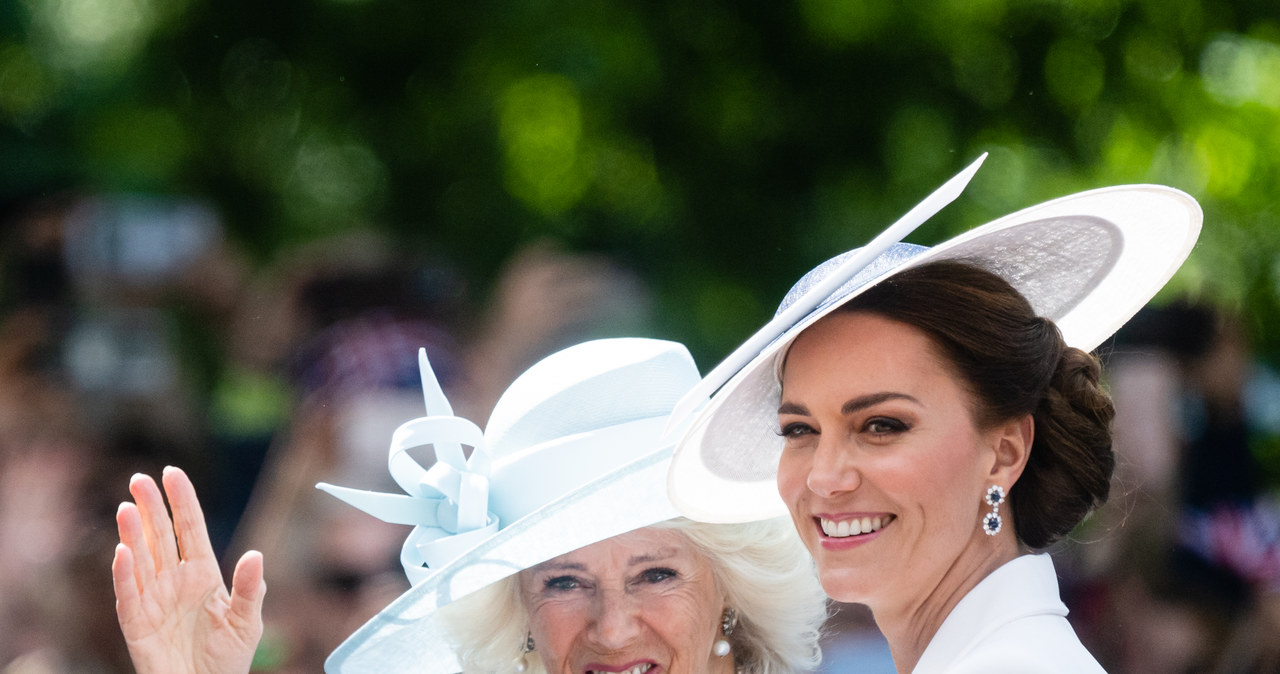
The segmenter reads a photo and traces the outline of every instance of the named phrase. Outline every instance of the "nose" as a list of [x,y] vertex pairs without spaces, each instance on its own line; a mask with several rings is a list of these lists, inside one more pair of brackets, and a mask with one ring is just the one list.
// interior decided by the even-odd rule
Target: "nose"
[[838,438],[834,438],[829,435],[824,435],[820,439],[817,447],[812,454],[806,484],[809,490],[818,496],[826,498],[857,489],[861,481],[861,474],[854,455],[857,448],[848,446]]
[[593,639],[603,650],[619,650],[634,640],[641,632],[641,621],[639,601],[621,588],[607,588],[599,592],[594,603],[594,613],[591,634]]

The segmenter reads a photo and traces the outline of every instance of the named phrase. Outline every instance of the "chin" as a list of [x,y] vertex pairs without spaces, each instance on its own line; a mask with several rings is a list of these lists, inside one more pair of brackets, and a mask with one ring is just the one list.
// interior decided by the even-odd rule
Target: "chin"
[[868,598],[868,588],[863,586],[867,579],[865,574],[860,574],[855,570],[844,568],[832,571],[825,571],[819,568],[819,581],[825,593],[833,600],[844,603],[865,603]]

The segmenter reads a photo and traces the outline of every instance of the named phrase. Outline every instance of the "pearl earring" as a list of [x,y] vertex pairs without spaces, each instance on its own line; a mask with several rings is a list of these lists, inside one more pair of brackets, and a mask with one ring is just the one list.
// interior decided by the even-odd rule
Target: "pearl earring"
[[535,650],[535,644],[533,639],[531,633],[527,633],[526,639],[522,645],[522,649],[520,654],[515,663],[514,670],[517,674],[522,674],[528,670],[527,654]]
[[731,651],[731,645],[728,639],[732,634],[737,623],[737,618],[736,611],[731,608],[727,608],[723,616],[721,625],[723,637],[716,640],[713,646],[713,653],[719,657],[726,657]]

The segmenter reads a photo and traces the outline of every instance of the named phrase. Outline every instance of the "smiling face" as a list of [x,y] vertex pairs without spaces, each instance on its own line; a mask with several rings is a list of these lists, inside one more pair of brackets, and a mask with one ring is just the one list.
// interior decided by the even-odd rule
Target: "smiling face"
[[529,615],[531,635],[548,672],[582,674],[593,672],[626,672],[630,674],[717,674],[733,672],[733,656],[717,657],[713,652],[726,602],[715,580],[711,564],[677,529],[644,528],[590,545],[519,573],[520,598]]
[[[992,543],[980,530],[981,498],[990,484],[1011,485],[999,466],[997,450],[1009,429],[980,430],[973,421],[972,398],[929,339],[913,327],[869,313],[837,312],[812,325],[797,338],[788,354],[783,375],[779,423],[785,442],[778,473],[779,489],[803,541],[815,559],[824,589],[836,600],[866,603],[874,609],[919,606],[967,583],[963,578],[991,553]],[[1010,533],[1006,545],[1016,545]]]

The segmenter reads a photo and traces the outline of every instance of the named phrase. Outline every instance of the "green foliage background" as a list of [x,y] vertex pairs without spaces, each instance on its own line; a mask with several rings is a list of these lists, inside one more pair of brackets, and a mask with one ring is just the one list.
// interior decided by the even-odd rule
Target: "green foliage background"
[[216,204],[236,239],[262,260],[322,235],[354,228],[380,228],[412,248],[446,256],[480,286],[519,243],[544,236],[622,257],[656,286],[665,335],[686,341],[706,368],[766,318],[791,281],[820,260],[860,244],[981,151],[992,155],[964,197],[911,238],[923,244],[1053,196],[1110,184],[1153,181],[1182,188],[1201,200],[1207,215],[1202,242],[1165,296],[1183,292],[1246,311],[1262,350],[1280,354],[1277,251],[1280,247],[1280,20],[1273,0],[808,0],[757,2],[718,0],[520,0],[435,3],[408,0],[6,0],[0,4],[0,192],[7,197],[65,182],[102,190],[202,196]]

